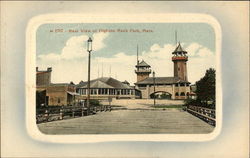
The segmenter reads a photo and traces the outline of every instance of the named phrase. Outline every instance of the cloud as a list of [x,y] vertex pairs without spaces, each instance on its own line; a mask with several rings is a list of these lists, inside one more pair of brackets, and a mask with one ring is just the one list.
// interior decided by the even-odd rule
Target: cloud
[[101,33],[103,32],[99,33],[93,34],[93,39],[94,43],[93,41],[93,47],[95,50],[96,51],[97,51],[105,47],[106,46],[104,42],[104,41],[109,35],[109,33]]
[[69,39],[66,43],[65,47],[62,49],[61,58],[63,59],[67,59],[65,60],[69,59],[82,58],[86,56],[87,55],[86,50],[86,46],[87,42],[86,41],[88,40],[88,36],[84,35],[80,35],[82,36],[74,36]]
[[[77,82],[80,80],[84,80],[86,75],[87,65],[87,57],[88,53],[86,51],[88,36],[86,35],[81,35],[79,36],[73,36],[69,38],[66,42],[65,46],[62,49],[61,53],[51,53],[39,55],[37,58],[37,66],[41,69],[45,69],[49,66],[53,68],[52,72],[52,82],[56,83],[57,82],[67,82],[72,81]],[[108,37],[109,33],[95,33],[97,34],[93,34],[93,47],[96,51],[100,50],[106,46],[104,42],[104,40]]]
[[189,54],[187,55],[191,56],[195,56],[197,53],[197,52],[201,47],[202,46],[197,43],[191,43],[186,49],[186,50]]
[[[50,53],[45,55],[39,55],[37,59],[53,61],[64,60],[71,60],[84,58],[89,54],[87,53],[86,52],[87,44],[86,40],[87,41],[89,37],[86,35],[82,35],[80,36],[74,36],[68,39],[63,49],[62,50],[61,54],[54,53]],[[97,34],[93,34],[93,48],[97,51],[105,47],[106,46],[104,42],[104,41],[108,36],[110,34],[106,33],[95,33]]]
[[[45,55],[40,55],[38,59],[37,65],[40,67],[45,69],[48,65],[53,67],[52,82],[68,82],[73,81],[74,83],[78,83],[82,80],[87,80],[87,70],[88,60],[86,56],[81,54],[88,54],[82,52],[85,47],[82,43],[88,39],[84,36],[79,36],[75,37],[71,37],[67,42],[61,53],[57,55],[53,53]],[[132,84],[136,82],[136,75],[134,71],[136,62],[136,55],[127,55],[126,52],[119,52],[110,57],[97,57],[91,59],[91,79],[103,76],[106,77],[111,76],[121,81],[127,80]],[[198,43],[193,43],[189,44],[185,43],[180,43],[188,53],[189,59],[187,63],[188,74],[188,78],[191,83],[195,83],[195,81],[199,80],[205,73],[206,69],[213,67],[215,68],[215,56],[214,52],[203,46]],[[151,66],[152,70],[156,72],[156,76],[173,76],[173,70],[172,53],[176,46],[169,44],[160,45],[156,43],[151,46],[149,50],[141,53],[139,59],[147,62]],[[93,48],[97,49],[101,49],[105,47],[104,40],[109,36],[105,34],[97,34],[93,36],[95,42],[93,42]]]
[[188,55],[192,57],[192,56],[196,56],[203,57],[213,56],[213,52],[207,48],[197,43],[192,43],[185,49],[188,53]]

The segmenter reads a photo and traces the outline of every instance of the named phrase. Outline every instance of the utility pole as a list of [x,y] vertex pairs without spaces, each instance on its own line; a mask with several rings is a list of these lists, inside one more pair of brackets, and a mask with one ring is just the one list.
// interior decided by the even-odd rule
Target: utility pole
[[154,90],[154,108],[155,106],[155,72],[153,70],[153,78]]
[[177,31],[175,29],[175,43],[177,47]]
[[87,90],[88,88],[87,93],[88,93],[87,96],[87,115],[89,114],[90,106],[90,73],[91,59],[92,44],[92,40],[89,36],[89,38],[87,42],[87,50],[89,54],[88,55],[88,81]]

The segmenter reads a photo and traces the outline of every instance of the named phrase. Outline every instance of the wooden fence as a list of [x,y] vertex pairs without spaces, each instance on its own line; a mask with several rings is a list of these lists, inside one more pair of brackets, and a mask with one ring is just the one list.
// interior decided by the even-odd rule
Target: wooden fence
[[197,117],[214,126],[216,125],[216,113],[215,109],[211,109],[197,106],[189,105],[187,109],[188,112]]
[[36,121],[37,123],[48,122],[52,121],[61,120],[69,118],[81,117],[95,114],[98,112],[111,111],[111,106],[107,106],[105,105],[106,106],[102,106],[90,107],[89,111],[86,107],[78,106],[65,106],[55,107],[51,106],[39,108],[36,109]]

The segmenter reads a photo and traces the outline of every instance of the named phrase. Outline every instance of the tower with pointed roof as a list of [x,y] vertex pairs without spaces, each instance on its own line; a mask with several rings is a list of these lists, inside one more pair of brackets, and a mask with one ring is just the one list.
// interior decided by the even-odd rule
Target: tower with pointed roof
[[135,66],[136,68],[135,72],[137,75],[137,82],[141,81],[149,77],[149,76],[151,72],[151,66],[149,65],[143,60],[140,62],[139,63],[138,52],[139,52],[138,45],[137,46],[137,65]]
[[175,52],[172,52],[173,55],[172,60],[174,64],[174,77],[179,77],[181,80],[188,81],[187,70],[187,63],[188,59],[187,52],[182,49],[180,42],[179,41],[178,45],[174,51]]
[[136,69],[135,72],[137,75],[137,82],[141,81],[149,77],[149,76],[151,72],[151,66],[147,64],[143,59],[140,63],[138,60],[136,67],[135,65]]

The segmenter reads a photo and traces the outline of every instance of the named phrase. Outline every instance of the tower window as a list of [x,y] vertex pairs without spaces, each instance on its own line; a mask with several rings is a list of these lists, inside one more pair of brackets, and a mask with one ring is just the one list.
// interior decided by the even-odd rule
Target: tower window
[[178,71],[180,71],[180,68],[178,66]]

